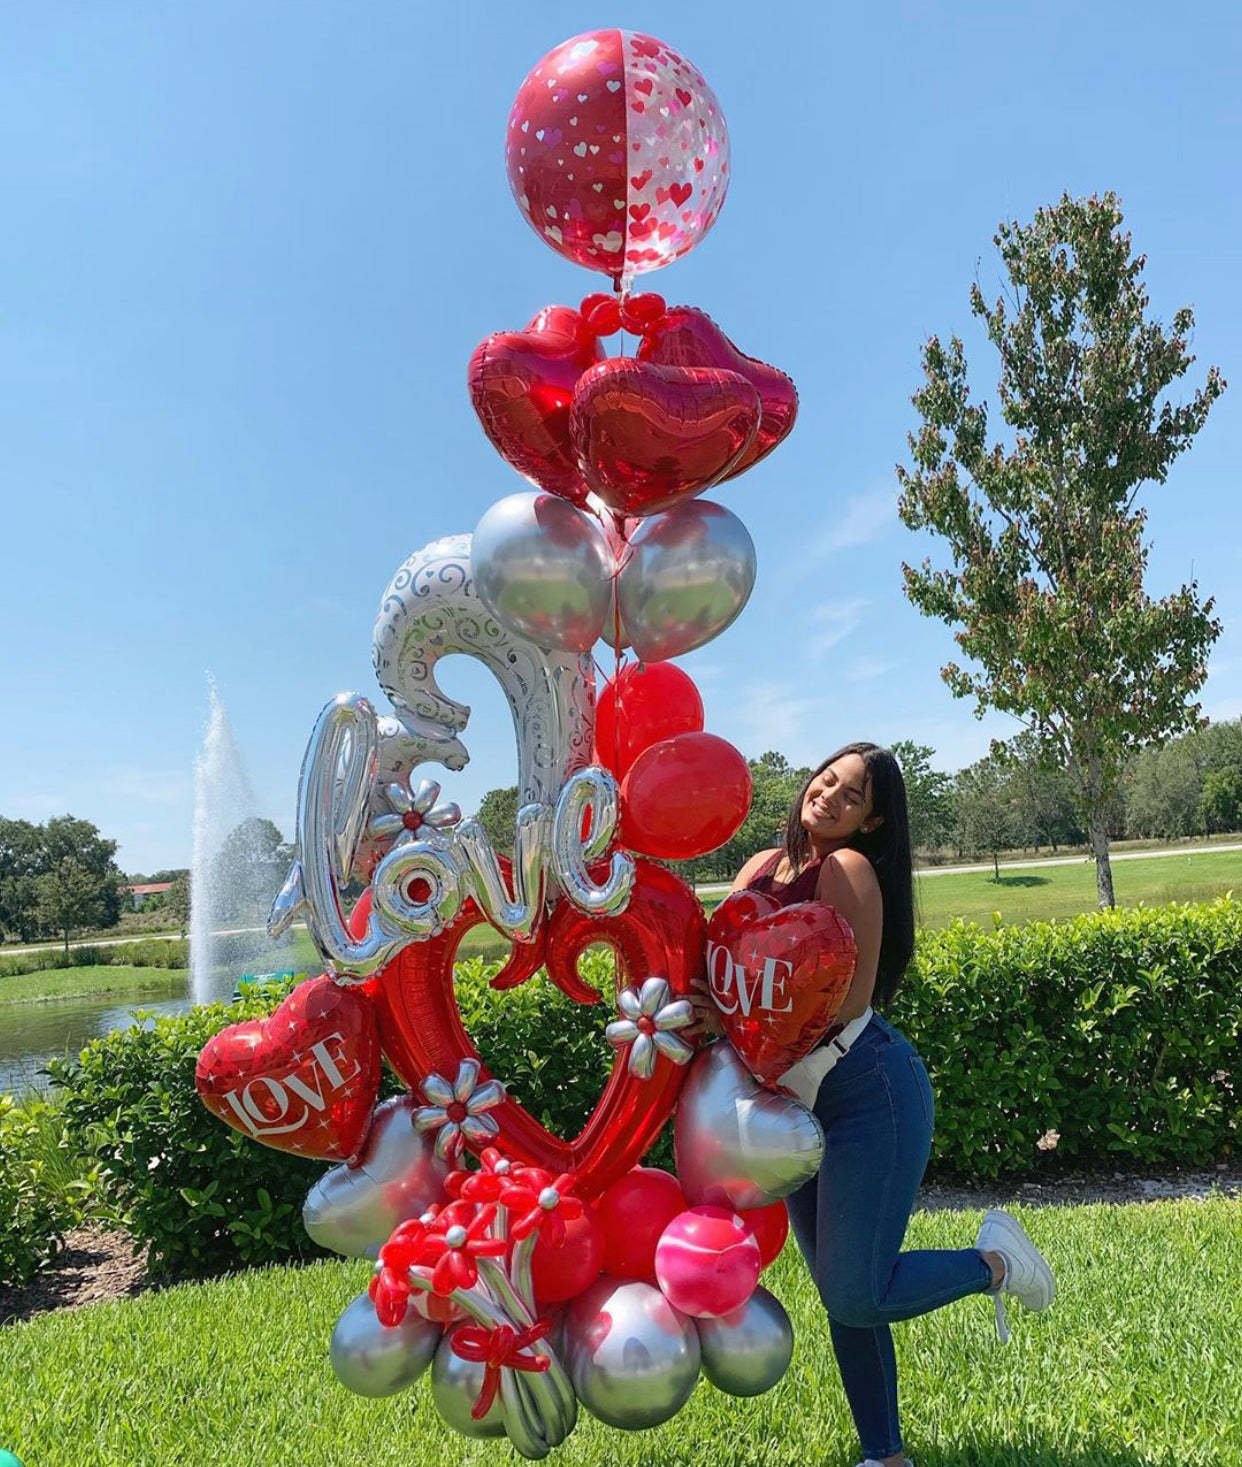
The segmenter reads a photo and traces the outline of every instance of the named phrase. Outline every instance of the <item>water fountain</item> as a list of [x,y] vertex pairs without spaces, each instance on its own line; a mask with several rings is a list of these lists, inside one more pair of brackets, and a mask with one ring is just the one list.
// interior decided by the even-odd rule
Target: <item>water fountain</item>
[[190,962],[191,992],[195,1004],[230,996],[241,974],[287,969],[292,966],[290,937],[275,943],[264,930],[268,909],[287,867],[287,852],[278,846],[279,834],[269,822],[258,818],[256,798],[213,675],[208,675],[209,710],[207,728],[195,768],[195,807],[191,878]]

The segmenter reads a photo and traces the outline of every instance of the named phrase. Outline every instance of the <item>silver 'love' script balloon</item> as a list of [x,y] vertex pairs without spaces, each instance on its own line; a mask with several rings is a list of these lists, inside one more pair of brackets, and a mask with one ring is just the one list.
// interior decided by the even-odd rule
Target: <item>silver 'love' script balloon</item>
[[643,520],[629,541],[629,551],[618,577],[618,597],[621,619],[636,656],[645,661],[665,660],[682,654],[711,641],[731,624],[748,601],[756,579],[755,545],[741,520],[718,504],[694,499]]
[[340,1382],[356,1394],[371,1397],[391,1396],[415,1383],[432,1361],[441,1337],[441,1328],[410,1309],[401,1324],[391,1328],[381,1325],[369,1295],[364,1293],[353,1300],[340,1317],[332,1335],[330,1350],[332,1367]]
[[703,1373],[717,1388],[731,1395],[744,1397],[762,1394],[777,1384],[783,1376],[791,1360],[794,1340],[790,1320],[779,1300],[763,1287],[758,1287],[747,1302],[737,1310],[718,1318],[702,1318],[695,1321],[700,1340]]
[[480,599],[500,622],[543,647],[577,653],[589,652],[601,634],[612,596],[612,559],[599,522],[565,500],[550,494],[518,493],[495,503],[483,516],[473,533],[471,557],[472,576]]
[[377,1109],[358,1165],[334,1167],[320,1178],[308,1194],[303,1207],[303,1222],[309,1236],[319,1245],[346,1256],[374,1258],[395,1227],[404,1220],[419,1216],[441,1198],[449,1164],[435,1156],[433,1140],[414,1130],[413,1113],[417,1106],[412,1096],[400,1096],[384,1102]]
[[674,1121],[674,1140],[677,1176],[689,1204],[728,1205],[741,1210],[762,1207],[789,1195],[816,1173],[823,1159],[824,1136],[817,1118],[801,1103],[763,1088],[751,1075],[732,1046],[720,1040],[704,1049],[694,1060],[679,1099]]
[[602,1422],[622,1429],[637,1430],[657,1425],[675,1416],[691,1395],[699,1374],[700,1346],[694,1322],[675,1309],[658,1289],[646,1283],[602,1277],[574,1300],[568,1310],[564,1332],[567,1365],[574,1389],[583,1405]]

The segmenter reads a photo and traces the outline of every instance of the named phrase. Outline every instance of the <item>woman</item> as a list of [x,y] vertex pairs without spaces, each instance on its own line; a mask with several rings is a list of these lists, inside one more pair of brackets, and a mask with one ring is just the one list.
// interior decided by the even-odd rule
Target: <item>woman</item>
[[[896,1365],[889,1326],[973,1293],[994,1294],[1001,1342],[1008,1338],[1000,1295],[1007,1292],[1032,1309],[1047,1308],[1056,1292],[1051,1271],[1017,1220],[1000,1210],[987,1213],[972,1249],[899,1251],[932,1144],[934,1102],[925,1067],[909,1041],[874,1011],[891,1002],[912,954],[914,942],[912,876],[905,788],[899,767],[891,752],[862,741],[842,748],[815,771],[790,809],[783,849],[764,851],[746,863],[732,887],[767,892],[783,904],[817,899],[837,909],[854,930],[858,955],[853,980],[834,1028],[813,1053],[781,1078],[781,1085],[813,1108],[825,1132],[825,1154],[820,1172],[787,1200],[792,1226],[829,1317],[833,1346],[866,1461],[861,1467],[903,1467],[904,1458],[898,1415]],[[710,1024],[710,1007],[701,1001],[699,1010]]]

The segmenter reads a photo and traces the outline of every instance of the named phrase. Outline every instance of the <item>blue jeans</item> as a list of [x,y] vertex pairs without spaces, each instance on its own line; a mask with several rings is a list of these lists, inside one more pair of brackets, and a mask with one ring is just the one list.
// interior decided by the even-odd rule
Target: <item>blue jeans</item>
[[899,1251],[931,1147],[935,1104],[923,1061],[905,1037],[877,1014],[841,1061],[824,1078],[814,1108],[827,1140],[821,1171],[787,1200],[793,1230],[828,1314],[833,1347],[865,1457],[882,1458],[903,1451],[898,1412],[897,1371],[889,1324],[928,1312],[964,1296],[990,1290],[992,1271],[977,1249]]

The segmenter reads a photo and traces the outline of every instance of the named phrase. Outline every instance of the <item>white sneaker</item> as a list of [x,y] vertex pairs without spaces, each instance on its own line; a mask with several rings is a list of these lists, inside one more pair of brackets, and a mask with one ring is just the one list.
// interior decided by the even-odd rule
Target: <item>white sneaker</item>
[[[882,1465],[874,1459],[867,1458],[864,1462],[858,1464],[858,1467],[882,1467]],[[906,1467],[915,1467],[913,1460],[905,1458]]]
[[1004,1274],[1000,1287],[994,1293],[998,1339],[1003,1344],[1009,1343],[1010,1335],[1001,1295],[1009,1294],[1033,1312],[1049,1308],[1055,1298],[1055,1282],[1051,1269],[1018,1220],[1003,1210],[995,1209],[987,1212],[978,1232],[974,1247],[981,1252],[994,1251],[1002,1257]]

